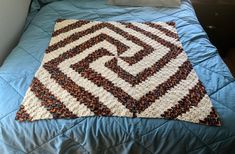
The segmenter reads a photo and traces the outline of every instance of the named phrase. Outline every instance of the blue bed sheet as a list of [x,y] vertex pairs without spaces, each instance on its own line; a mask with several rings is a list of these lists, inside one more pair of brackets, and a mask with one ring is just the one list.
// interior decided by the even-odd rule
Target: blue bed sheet
[[[183,0],[180,8],[127,7],[111,6],[106,4],[105,0],[64,0],[60,1],[55,1],[33,11],[29,16],[28,25],[18,44],[5,61],[0,70],[0,154],[6,154],[17,153],[21,154],[28,153],[43,153],[47,154],[62,153],[96,153],[100,154],[107,153],[131,153],[135,154],[142,153],[146,154],[151,153],[169,153],[180,154],[187,153],[192,154],[200,153],[204,154],[215,153],[235,153],[235,81],[228,69],[220,57],[216,49],[209,41],[206,34],[199,23],[189,0]],[[184,48],[200,79],[203,83],[212,101],[222,120],[222,127],[213,127],[185,122],[172,120],[111,117],[99,117],[79,118],[71,120],[43,120],[30,123],[25,122],[21,123],[15,120],[15,116],[21,102],[30,84],[35,73],[39,67],[45,51],[49,43],[55,22],[57,18],[74,19],[81,19],[107,21],[175,21],[177,25],[177,30]]]

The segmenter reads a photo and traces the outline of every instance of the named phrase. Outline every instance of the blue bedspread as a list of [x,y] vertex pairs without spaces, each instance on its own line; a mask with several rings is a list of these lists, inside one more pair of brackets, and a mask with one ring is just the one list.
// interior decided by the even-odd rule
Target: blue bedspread
[[[221,59],[215,47],[209,42],[206,34],[198,22],[191,4],[188,0],[183,0],[182,4],[180,8],[125,7],[110,6],[105,4],[105,0],[64,0],[50,3],[41,8],[39,12],[33,12],[28,19],[28,25],[19,43],[6,60],[0,70],[0,154],[17,153],[42,153],[46,154],[61,153],[97,153],[101,154],[106,153],[131,153],[135,154],[142,153],[175,153],[173,154],[194,153],[235,153],[235,81],[227,67]],[[203,83],[212,101],[222,120],[222,127],[213,127],[172,120],[130,118],[102,117],[79,118],[72,120],[43,120],[30,123],[20,123],[15,120],[15,115],[36,71],[40,65],[44,52],[47,47],[50,40],[56,18],[97,20],[104,21],[175,21],[177,24],[177,30],[184,48],[200,79]]]

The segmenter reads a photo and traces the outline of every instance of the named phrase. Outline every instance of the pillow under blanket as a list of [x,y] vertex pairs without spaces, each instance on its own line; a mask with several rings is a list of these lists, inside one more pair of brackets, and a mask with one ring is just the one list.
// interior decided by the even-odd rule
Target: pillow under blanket
[[161,6],[166,7],[176,7],[180,6],[181,2],[181,0],[108,0],[108,4],[117,5],[135,6],[148,6],[157,7]]

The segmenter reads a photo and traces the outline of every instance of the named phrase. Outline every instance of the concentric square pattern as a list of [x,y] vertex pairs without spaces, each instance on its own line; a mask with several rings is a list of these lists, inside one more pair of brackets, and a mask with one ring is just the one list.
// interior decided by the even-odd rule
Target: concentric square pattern
[[66,20],[61,19],[57,20],[50,44],[47,49],[41,65],[34,78],[26,94],[20,109],[17,113],[16,119],[20,121],[30,121],[42,119],[63,118],[75,118],[83,116],[114,116],[175,119],[204,124],[220,126],[220,122],[218,116],[215,111],[202,83],[199,80],[180,43],[175,26],[174,22],[147,22],[143,23],[105,22],[77,20]]

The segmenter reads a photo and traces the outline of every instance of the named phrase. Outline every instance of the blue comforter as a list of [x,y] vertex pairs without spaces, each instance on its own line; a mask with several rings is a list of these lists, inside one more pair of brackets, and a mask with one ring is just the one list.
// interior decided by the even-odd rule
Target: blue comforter
[[[0,69],[0,154],[17,153],[43,153],[47,154],[62,153],[127,153],[131,153],[135,154],[142,153],[171,153],[178,154],[188,153],[192,154],[201,153],[235,153],[235,81],[227,67],[221,59],[215,47],[209,42],[206,34],[199,23],[189,0],[183,0],[180,8],[162,8],[140,7],[126,7],[110,6],[105,4],[105,0],[64,0],[50,3],[34,10],[29,14],[28,21],[25,31],[18,44],[5,61],[3,65]],[[203,83],[212,101],[222,120],[222,127],[213,127],[185,122],[172,120],[131,118],[107,117],[101,117],[79,118],[71,120],[43,120],[30,123],[25,122],[21,123],[15,120],[15,116],[21,102],[30,84],[35,73],[39,67],[45,51],[49,43],[55,22],[56,18],[97,20],[104,21],[175,21],[177,25],[177,30],[184,48],[200,79]],[[33,7],[37,6],[33,3]]]

